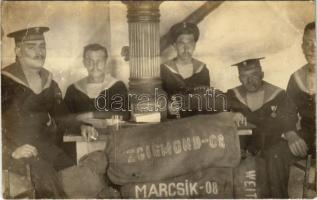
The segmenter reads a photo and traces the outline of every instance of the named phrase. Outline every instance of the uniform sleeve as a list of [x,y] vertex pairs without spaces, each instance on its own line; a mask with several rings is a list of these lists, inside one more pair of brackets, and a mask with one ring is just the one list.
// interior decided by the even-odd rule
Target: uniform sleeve
[[294,103],[288,95],[284,92],[283,92],[279,106],[280,106],[279,112],[278,112],[281,123],[282,127],[283,125],[283,130],[284,132],[291,131],[291,130],[296,131],[296,124],[298,120],[297,111],[296,107]]
[[7,134],[5,130],[3,130],[2,133],[2,155],[3,169],[7,169],[9,168],[11,156],[13,152],[18,146],[14,145],[14,143],[10,141],[11,140],[7,138],[6,135]]
[[1,116],[2,125],[2,155],[3,169],[8,169],[10,162],[11,156],[14,150],[18,147],[10,138],[8,134],[12,131],[11,129],[15,127],[7,120],[11,118],[10,113],[10,109],[12,100],[14,96],[12,92],[14,90],[10,85],[6,78],[2,76],[1,77],[1,95],[2,93],[1,100],[2,109],[1,107],[2,117]]
[[50,115],[53,117],[59,129],[61,129],[64,134],[67,131],[76,134],[80,133],[80,129],[81,121],[80,123],[77,119],[76,121],[76,115],[70,113],[63,99],[62,100],[62,95],[61,91],[56,82],[52,82],[53,96],[53,103],[50,109],[49,110]]
[[297,92],[298,90],[297,85],[295,81],[294,74],[293,75],[292,74],[288,83],[286,92],[288,97],[296,104],[297,94],[296,90]]
[[203,67],[204,69],[201,71],[203,72],[202,75],[202,85],[205,86],[210,87],[210,78],[209,71],[206,66],[205,64]]
[[6,77],[2,76],[1,77],[1,97],[2,113],[6,112],[10,106],[14,95],[13,94],[13,90],[14,90],[11,86],[9,82],[8,82]]
[[165,92],[167,92],[168,95],[171,95],[173,92],[172,88],[169,87],[168,84],[170,78],[171,80],[170,73],[164,64],[163,63],[160,67],[160,71],[162,84],[162,87]]
[[65,98],[64,96],[64,101],[68,109],[71,113],[74,113],[75,112],[74,108],[74,104],[73,100],[74,96],[73,91],[73,87],[72,85],[68,87],[66,91]]
[[241,104],[237,98],[236,98],[233,90],[231,89],[229,89],[226,94],[227,100],[227,110],[233,112],[239,112],[243,113],[244,109],[240,106]]
[[[291,120],[293,121],[295,127],[297,126],[295,125],[298,121],[298,108],[296,104],[297,96],[298,87],[295,81],[294,74],[292,75],[291,76],[287,86],[286,93],[286,105],[285,112],[291,112],[292,118]],[[287,110],[287,108],[288,107],[291,109]],[[296,116],[293,116],[294,115]]]

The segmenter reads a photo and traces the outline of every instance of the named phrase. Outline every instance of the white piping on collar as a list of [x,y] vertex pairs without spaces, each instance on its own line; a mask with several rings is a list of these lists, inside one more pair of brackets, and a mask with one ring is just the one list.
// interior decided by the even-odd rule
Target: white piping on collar
[[44,86],[43,85],[43,90],[42,91],[45,89],[49,88],[49,87],[51,84],[53,77],[52,79],[52,75],[50,72],[47,78],[47,80]]
[[201,72],[204,66],[204,64],[201,64],[203,65],[199,65],[201,66],[197,69],[195,73],[197,73]]
[[[90,98],[96,98],[99,96],[94,97],[91,97],[88,95],[87,88],[81,88],[83,87],[79,84],[83,81],[84,81],[86,82],[82,84],[87,84],[87,77],[85,77],[74,83],[75,88],[77,89],[88,96]],[[109,77],[111,77],[111,81],[109,82],[104,81],[102,84],[101,90],[99,91],[98,95],[103,91],[108,89],[113,86],[113,85],[117,82],[119,81],[115,78],[111,76]],[[108,78],[107,76],[106,78]]]
[[[272,100],[281,92],[283,91],[283,90],[279,88],[275,88],[275,91],[268,97],[270,98],[264,99],[263,104],[263,105]],[[242,96],[238,90],[238,88],[234,88],[233,90],[238,100],[245,105],[248,106],[248,105],[245,100]],[[264,98],[265,96],[265,95],[267,91],[264,87]]]
[[244,98],[243,98],[238,90],[238,88],[234,88],[233,91],[235,94],[238,100],[242,103],[247,106],[247,104]]
[[[167,64],[163,64],[172,72],[180,75],[182,75],[178,72],[172,67]],[[201,72],[203,70],[204,64],[201,64],[197,70],[192,74],[195,74]]]
[[52,80],[52,75],[50,72],[47,78],[47,80],[41,91],[37,93],[38,92],[33,91],[28,84],[23,81],[17,77],[15,76],[11,73],[6,71],[2,71],[1,73],[14,81],[30,89],[36,94],[39,94],[46,89],[50,87]]
[[17,77],[10,73],[6,71],[2,71],[1,73],[7,77],[11,79],[20,84],[29,88],[28,84],[27,84],[23,81]]
[[86,76],[85,78],[83,78],[75,82],[74,85],[76,89],[87,95],[86,92],[79,84],[87,78]]
[[[300,89],[305,92],[311,95],[315,94],[315,90],[314,93],[311,93],[306,86],[301,78],[299,72],[300,74],[300,70],[299,70],[294,73],[294,77],[295,81]],[[304,68],[303,70],[305,70]]]
[[178,72],[175,70],[173,70],[175,69],[170,66],[166,64],[165,65],[170,71],[174,73],[179,74],[179,72]]
[[[283,91],[282,89],[278,88],[276,88],[276,89],[271,96],[264,101],[264,104],[274,99],[279,93]],[[265,89],[264,92],[266,92]]]

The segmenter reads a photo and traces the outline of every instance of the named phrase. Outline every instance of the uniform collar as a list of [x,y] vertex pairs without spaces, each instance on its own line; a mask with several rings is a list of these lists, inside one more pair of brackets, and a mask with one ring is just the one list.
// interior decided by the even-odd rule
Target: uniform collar
[[[96,98],[98,96],[92,97],[90,97],[88,94],[87,90],[88,80],[88,76],[87,76],[74,83],[75,88],[77,89],[91,98]],[[110,75],[105,78],[102,84],[102,86],[99,92],[98,91],[98,95],[103,91],[113,86],[118,80]]]
[[[201,72],[203,68],[206,65],[200,61],[193,58],[192,60],[193,66],[193,70],[194,74]],[[176,59],[178,58],[175,58],[171,60],[164,64],[170,71],[176,74],[180,74],[179,73],[176,63]]]
[[[21,66],[19,62],[18,61],[14,63],[3,69],[2,72],[3,75],[22,85],[31,89],[29,86],[28,82]],[[50,85],[52,81],[52,74],[47,70],[43,68],[41,68],[41,69],[39,72],[40,78],[41,76],[42,84],[43,88],[42,91],[50,86]]]
[[309,89],[308,90],[306,79],[306,74],[309,73],[308,70],[308,65],[306,65],[302,67],[295,72],[294,73],[294,78],[297,85],[300,89],[301,90],[306,93],[311,94],[309,95],[315,94],[315,90],[313,94]]
[[[263,85],[262,85],[264,92],[264,101],[263,105],[272,100],[281,92],[284,90],[280,88],[269,83],[265,81],[263,81]],[[247,106],[248,106],[247,104],[246,97],[247,93],[243,86],[242,85],[233,89],[235,95],[240,102]]]

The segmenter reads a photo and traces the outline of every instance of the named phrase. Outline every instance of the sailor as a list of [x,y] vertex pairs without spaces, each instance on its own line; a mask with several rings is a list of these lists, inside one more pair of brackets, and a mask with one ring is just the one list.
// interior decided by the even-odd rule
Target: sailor
[[50,29],[47,27],[31,27],[26,29],[21,30],[10,33],[7,37],[15,39],[15,45],[16,61],[3,69],[1,76],[2,104],[2,121],[3,165],[3,169],[7,169],[12,172],[25,175],[25,166],[29,164],[31,171],[31,175],[36,192],[36,198],[60,198],[65,197],[63,190],[60,185],[56,172],[74,164],[74,163],[62,150],[58,145],[61,141],[62,132],[71,131],[80,133],[80,130],[85,133],[91,135],[95,134],[96,130],[91,127],[83,126],[73,117],[68,112],[67,108],[63,102],[62,95],[57,83],[52,78],[52,74],[43,67],[46,56],[46,45],[44,34]]
[[242,142],[242,147],[255,156],[259,156],[265,160],[266,164],[267,176],[270,194],[268,194],[268,198],[285,198],[288,194],[287,188],[289,173],[289,165],[295,159],[290,150],[293,142],[301,142],[301,137],[292,138],[290,137],[296,129],[296,116],[295,107],[291,100],[287,97],[286,92],[280,88],[263,80],[264,76],[260,61],[264,58],[251,58],[232,65],[238,67],[239,74],[239,78],[241,85],[228,90],[227,94],[228,100],[228,107],[231,111],[236,112],[235,120],[238,125],[244,124],[250,122],[256,126],[251,137],[247,140]]
[[[304,54],[307,61],[307,64],[306,64],[291,75],[287,88],[287,93],[296,105],[296,109],[299,114],[300,120],[300,128],[297,133],[304,139],[304,141],[308,147],[308,154],[312,154],[316,158],[316,116],[315,112],[316,102],[315,98],[316,88],[316,71],[315,67],[316,63],[316,41],[315,22],[310,22],[312,23],[307,24],[304,30],[302,45],[302,49]],[[303,149],[304,144],[294,144],[294,154],[299,156],[306,153],[304,147]]]
[[[167,93],[169,97],[178,94],[195,93],[197,89],[210,88],[210,83],[209,70],[207,69],[206,64],[192,57],[195,50],[196,44],[199,38],[200,33],[198,28],[195,24],[187,22],[183,22],[174,25],[170,28],[169,35],[170,33],[171,44],[177,52],[177,56],[174,58],[161,65],[161,73],[162,87]],[[183,112],[181,116],[185,116],[194,114],[196,112]],[[175,115],[175,110],[170,108],[170,114]]]

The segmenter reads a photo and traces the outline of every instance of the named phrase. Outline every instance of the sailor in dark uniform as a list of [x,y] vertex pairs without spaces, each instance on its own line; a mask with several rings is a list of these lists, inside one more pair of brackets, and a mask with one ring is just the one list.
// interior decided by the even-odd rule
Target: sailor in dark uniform
[[[251,137],[248,141],[242,141],[242,148],[246,149],[251,153],[265,159],[266,165],[267,175],[269,190],[270,191],[267,197],[274,198],[284,198],[288,196],[287,186],[288,182],[290,164],[294,161],[294,157],[290,151],[289,146],[294,142],[288,138],[293,134],[296,129],[296,116],[295,107],[291,100],[287,97],[286,92],[282,89],[263,80],[264,75],[260,63],[261,58],[249,59],[233,65],[238,67],[241,85],[227,91],[228,103],[228,108],[232,111],[237,112],[235,120],[238,124],[242,122],[250,122],[256,126]],[[298,135],[295,139],[299,141],[302,139]]]
[[170,96],[180,93],[193,93],[195,89],[202,88],[207,88],[210,86],[210,82],[209,71],[204,63],[192,57],[197,42],[199,38],[199,29],[194,23],[183,22],[173,25],[170,30],[170,34],[171,42],[177,53],[177,57],[172,59],[161,65],[161,74],[162,84],[163,88],[167,93]]
[[[99,44],[90,44],[84,47],[83,58],[83,63],[89,75],[74,83],[67,88],[65,98],[65,102],[72,113],[80,114],[84,113],[86,117],[97,118],[111,118],[112,115],[121,115],[124,120],[129,120],[128,103],[128,92],[124,83],[111,76],[111,72],[109,67],[107,64],[107,60],[108,56],[107,49]],[[122,104],[113,104],[114,101],[122,101]],[[98,98],[101,95],[107,98]],[[98,106],[95,104],[98,103]]]
[[[316,74],[315,70],[316,60],[315,52],[316,46],[316,41],[315,22],[310,22],[312,23],[307,24],[304,31],[302,46],[303,52],[308,63],[292,74],[289,81],[287,88],[287,93],[296,105],[297,112],[299,113],[300,119],[300,127],[299,134],[304,140],[308,147],[308,153],[313,155],[313,157],[316,157],[316,113],[315,107],[316,102],[315,98],[316,86]],[[295,143],[293,152],[297,155],[306,154],[305,150],[304,145]]]
[[[99,44],[89,44],[84,47],[83,56],[83,63],[89,75],[72,84],[67,89],[64,100],[70,111],[76,115],[78,119],[80,119],[89,123],[89,119],[99,118],[102,119],[108,119],[115,115],[122,116],[123,120],[129,120],[128,99],[128,91],[124,83],[118,80],[111,75],[110,67],[107,64],[108,54],[107,49]],[[87,155],[86,159],[93,159],[97,154],[99,159],[92,163],[86,162],[85,166],[95,171],[98,166],[104,166],[107,161],[103,151],[99,151]],[[70,153],[74,153],[75,149],[75,145],[72,147],[70,143],[67,149]],[[106,187],[116,190],[110,183]],[[110,182],[107,178],[105,182]],[[118,100],[118,104],[114,102]]]
[[[47,70],[43,68],[46,56],[46,45],[43,33],[50,29],[46,27],[35,27],[18,31],[8,34],[8,37],[15,39],[16,62],[4,68],[1,75],[2,105],[2,119],[3,169],[7,169],[11,172],[25,175],[25,166],[29,164],[31,171],[31,176],[36,192],[36,197],[41,198],[59,198],[64,197],[64,193],[59,183],[56,172],[75,163],[57,146],[61,141],[61,136],[56,133],[62,133],[67,130],[80,133],[80,123],[73,117],[68,115],[67,106],[63,103],[61,92],[57,84],[52,78],[52,74]],[[83,132],[88,132],[92,134],[90,127],[82,126]]]

